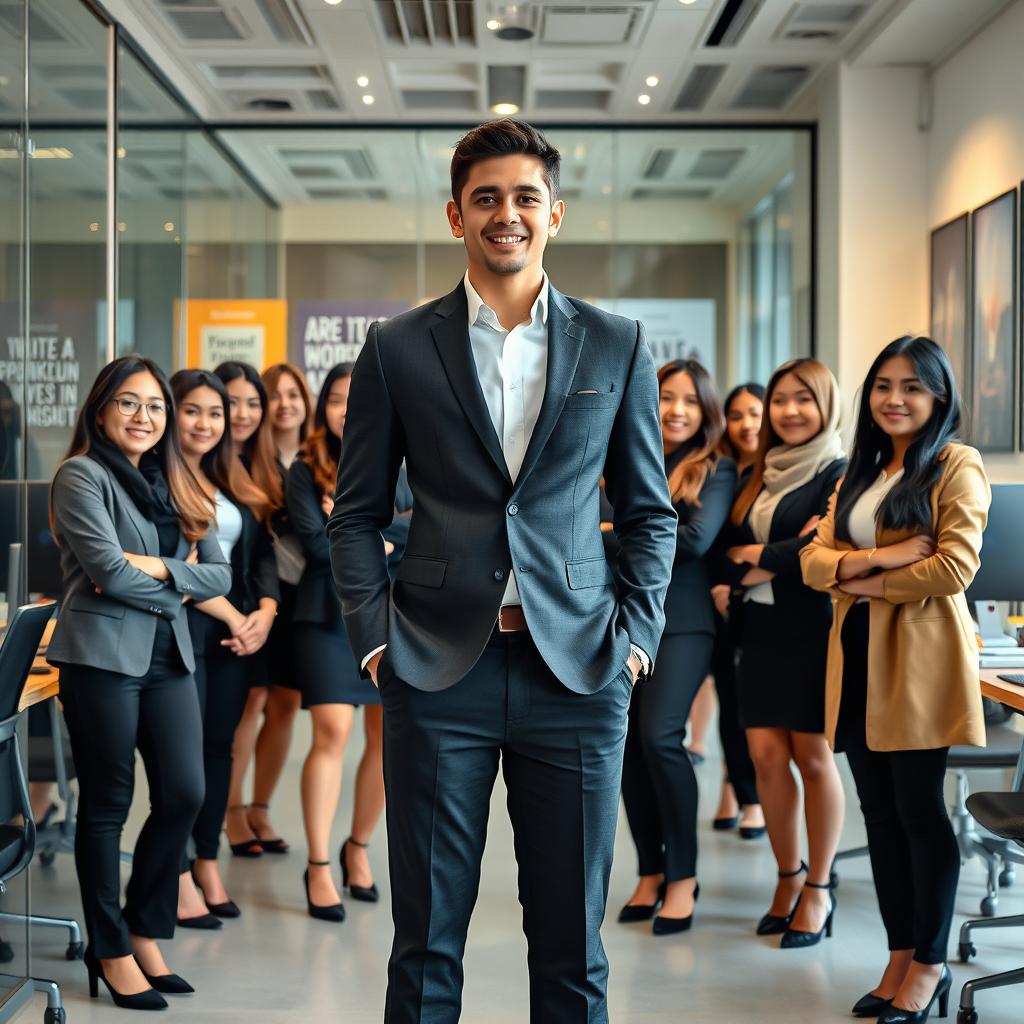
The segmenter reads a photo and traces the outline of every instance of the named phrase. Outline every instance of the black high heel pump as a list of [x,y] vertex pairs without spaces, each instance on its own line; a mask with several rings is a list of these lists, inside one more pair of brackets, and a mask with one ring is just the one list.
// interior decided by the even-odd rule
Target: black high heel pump
[[368,887],[351,885],[349,881],[349,870],[347,865],[346,850],[349,844],[364,849],[368,849],[368,844],[359,842],[350,837],[342,844],[339,854],[342,876],[343,887],[348,889],[352,898],[358,901],[374,903],[379,901],[379,890],[374,882]]
[[878,1024],[918,1024],[927,1020],[933,1005],[938,1002],[938,1017],[945,1018],[948,1013],[949,996],[952,983],[952,974],[945,963],[935,991],[928,1004],[924,1009],[916,1011],[900,1008],[893,1004],[880,1015]]
[[[756,927],[756,934],[762,936],[780,934],[784,933],[788,928],[799,902],[799,897],[789,914],[785,916],[768,913],[762,916]],[[795,877],[809,870],[807,864],[801,861],[799,866],[795,871],[777,874],[780,879],[786,879]]]
[[168,1004],[159,993],[152,988],[138,993],[128,995],[118,992],[106,978],[100,960],[87,950],[84,959],[88,975],[90,998],[98,998],[98,981],[102,980],[116,1006],[131,1010],[160,1010],[168,1008]]
[[821,884],[805,881],[805,887],[829,891],[829,911],[822,928],[816,932],[810,932],[793,929],[788,927],[784,933],[781,942],[781,948],[785,949],[798,948],[804,948],[818,944],[823,936],[832,937],[834,915],[837,903],[829,883]]
[[[345,909],[342,903],[330,905],[315,905],[310,898],[309,877],[308,867],[304,874],[304,881],[307,903],[307,909],[310,916],[316,919],[337,923],[345,921]],[[330,866],[330,861],[318,862],[308,861],[309,866]]]
[[178,995],[195,993],[195,989],[184,979],[178,975],[171,973],[164,975],[153,976],[143,971],[144,976],[154,990],[161,993]]
[[618,923],[635,923],[650,920],[664,900],[666,891],[666,884],[663,880],[658,887],[654,904],[623,905],[618,917]]
[[[664,935],[677,934],[690,930],[694,916],[692,912],[689,916],[682,918],[659,916],[655,917],[651,932],[655,935]],[[695,884],[693,896],[694,909],[700,893],[700,884]]]

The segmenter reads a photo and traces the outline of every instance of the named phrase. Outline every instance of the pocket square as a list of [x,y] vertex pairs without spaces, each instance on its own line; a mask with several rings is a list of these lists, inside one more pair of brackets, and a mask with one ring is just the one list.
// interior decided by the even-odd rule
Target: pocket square
[[595,395],[599,393],[596,389],[585,389],[574,392],[575,395]]

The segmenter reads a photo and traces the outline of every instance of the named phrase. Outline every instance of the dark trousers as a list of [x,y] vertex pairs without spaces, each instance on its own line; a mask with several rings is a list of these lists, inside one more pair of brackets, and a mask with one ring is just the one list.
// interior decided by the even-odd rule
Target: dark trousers
[[890,950],[914,949],[914,960],[927,965],[945,962],[960,867],[959,850],[944,800],[943,785],[949,748],[879,752],[868,749],[865,736],[868,624],[868,604],[857,605],[848,614],[842,633],[844,659],[843,690],[839,729],[840,746],[845,750],[854,777],[865,822],[875,887]]
[[720,629],[716,635],[711,670],[714,676],[719,703],[719,733],[728,779],[733,787],[738,802],[742,807],[760,803],[757,791],[755,770],[749,751],[746,732],[741,723],[736,673],[736,649],[729,625],[720,621]]
[[[194,681],[179,663],[175,670],[155,661],[149,674],[138,678],[81,666],[61,666],[60,692],[79,781],[79,802],[75,851],[85,922],[93,953],[100,959],[132,955],[131,935],[161,939],[172,938],[175,924],[180,857],[203,797],[200,714]],[[136,747],[141,753],[149,785],[150,813],[137,839],[123,912],[120,903],[120,848],[122,831],[133,797]]]
[[676,634],[663,637],[653,675],[633,689],[624,758],[622,789],[627,817],[638,853],[639,875],[664,874],[667,882],[696,876],[698,785],[692,763],[683,743],[692,703],[709,670],[714,638],[708,634]]
[[[246,658],[231,654],[206,657],[197,654],[194,674],[203,723],[203,767],[205,778],[205,797],[192,830],[196,856],[205,859],[216,859],[218,851],[219,838],[227,805],[232,765],[232,750],[234,734],[247,702],[250,685]],[[189,865],[186,851],[181,870],[188,870]]]
[[385,1021],[390,1024],[452,1024],[460,1019],[465,938],[477,894],[492,791],[500,759],[508,794],[530,975],[530,1020],[535,1024],[605,1024],[608,965],[599,932],[605,910],[616,823],[618,795],[631,680],[628,668],[597,694],[581,696],[566,689],[550,672],[526,634],[495,635],[468,676],[443,692],[423,692],[395,677],[385,656],[380,677],[384,719],[384,768],[387,797],[387,825],[395,938],[389,966]]

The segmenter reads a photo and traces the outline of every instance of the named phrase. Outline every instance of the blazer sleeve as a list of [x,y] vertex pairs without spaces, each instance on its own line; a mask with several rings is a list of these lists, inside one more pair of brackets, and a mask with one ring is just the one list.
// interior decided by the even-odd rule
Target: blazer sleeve
[[675,552],[677,518],[668,496],[661,429],[658,413],[658,390],[654,364],[639,322],[632,362],[609,442],[605,471],[607,496],[615,511],[614,525],[619,544],[619,556],[615,568],[619,601],[617,625],[624,631],[630,642],[643,650],[653,662],[665,626],[664,607]]
[[94,474],[73,460],[68,460],[58,470],[52,485],[52,500],[57,536],[72,552],[88,578],[108,598],[138,609],[174,619],[182,606],[182,596],[167,585],[132,566],[126,559],[100,485]]
[[[765,544],[757,566],[772,572],[777,576],[802,581],[802,575],[800,554],[803,549],[811,543],[816,531],[812,531],[803,537],[799,536]],[[816,490],[817,498],[814,509],[807,518],[812,515],[827,516],[829,497],[845,470],[845,460],[837,460],[822,470],[817,479],[818,486]]]
[[231,588],[232,578],[231,566],[224,557],[218,541],[215,529],[211,526],[204,537],[197,541],[198,563],[193,564],[181,559],[161,557],[169,572],[171,587],[180,594],[189,596],[195,601],[200,602],[228,594]]
[[704,557],[711,549],[722,529],[731,509],[736,480],[735,463],[730,459],[721,459],[717,465],[715,472],[709,476],[700,492],[700,506],[693,509],[688,522],[678,524],[675,557],[676,565]]
[[827,512],[818,525],[813,538],[800,552],[801,569],[804,583],[813,589],[821,591],[832,591],[838,589],[839,581],[837,576],[839,564],[848,551],[835,549],[835,514],[839,490],[842,483],[841,478],[830,497]]
[[937,596],[952,596],[968,589],[979,567],[983,532],[987,521],[991,492],[980,455],[975,449],[964,446],[947,454],[948,467],[937,485],[937,521],[935,525],[936,553],[930,557],[899,569],[886,571],[882,575],[884,598],[894,604],[914,602]]
[[311,468],[305,461],[297,459],[290,467],[286,477],[285,500],[289,518],[294,533],[298,536],[308,563],[327,566],[330,562],[330,549],[325,528],[326,520]]
[[265,522],[256,522],[251,558],[253,591],[257,600],[268,598],[280,604],[280,590],[276,559],[273,548],[273,541]]

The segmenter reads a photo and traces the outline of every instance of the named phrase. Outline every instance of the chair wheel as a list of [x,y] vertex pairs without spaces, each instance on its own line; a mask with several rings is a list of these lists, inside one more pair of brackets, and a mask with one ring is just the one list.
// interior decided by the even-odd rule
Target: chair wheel
[[964,963],[968,963],[972,957],[977,956],[977,950],[974,942],[961,942],[958,948],[960,961]]
[[45,851],[39,854],[39,860],[42,866],[47,867],[51,867],[55,861],[55,853],[51,851]]
[[83,959],[84,953],[84,943],[80,941],[69,943],[64,954],[67,961],[74,961]]
[[996,913],[997,903],[997,899],[992,896],[987,896],[980,902],[980,912],[983,917],[994,917]]
[[957,1024],[977,1024],[978,1020],[978,1014],[973,1008],[966,1010],[959,1010],[957,1017]]
[[830,872],[830,888],[835,891],[839,886],[840,881],[839,874],[834,870]]
[[1013,886],[1015,879],[1015,872],[1009,868],[1004,868],[999,875],[999,883],[1002,888],[1010,888]]
[[66,1024],[66,1010],[62,1007],[47,1008],[44,1013],[44,1024]]

